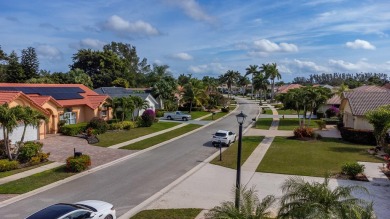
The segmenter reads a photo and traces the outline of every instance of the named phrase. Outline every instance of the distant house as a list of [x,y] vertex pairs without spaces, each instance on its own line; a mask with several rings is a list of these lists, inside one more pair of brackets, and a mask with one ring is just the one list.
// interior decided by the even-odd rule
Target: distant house
[[339,95],[335,94],[331,97],[331,98],[326,101],[324,105],[323,103],[318,109],[319,112],[324,112],[325,114],[326,110],[327,110],[332,107],[335,107],[339,108],[341,103],[341,99]]
[[369,92],[389,92],[390,90],[385,87],[382,87],[374,85],[365,85],[358,87],[351,90],[352,91]]
[[[110,119],[106,115],[108,109],[104,108],[104,104],[109,97],[105,95],[100,95],[85,86],[81,84],[35,84],[13,83],[0,83],[0,104],[8,103],[12,107],[18,105],[25,106],[29,106],[43,113],[48,118],[48,122],[37,128],[30,127],[27,134],[31,137],[25,138],[28,140],[36,140],[45,138],[45,134],[53,134],[58,132],[58,125],[60,120],[65,120],[67,124],[74,124],[82,122],[88,122],[94,117],[100,117],[106,119]],[[18,133],[22,127],[18,127],[13,133]]]
[[[340,107],[340,111],[343,115],[343,122],[345,127],[356,129],[369,130],[373,130],[373,126],[368,122],[364,115],[367,111],[375,109],[381,106],[390,104],[390,92],[387,91],[383,92],[382,90],[378,92],[376,91],[367,92],[361,91],[344,92]],[[369,90],[373,90],[370,87]]]
[[302,85],[298,84],[290,84],[286,85],[283,85],[277,88],[276,90],[276,94],[280,94],[287,93],[289,90],[298,88],[303,87]]
[[[148,103],[148,109],[156,110],[161,108],[159,102],[149,93],[139,92],[135,92],[135,90],[130,88],[116,87],[102,87],[94,90],[97,94],[107,95],[112,98],[126,97],[129,96],[138,96]],[[146,110],[142,109],[139,109],[134,111],[134,116],[140,116]]]

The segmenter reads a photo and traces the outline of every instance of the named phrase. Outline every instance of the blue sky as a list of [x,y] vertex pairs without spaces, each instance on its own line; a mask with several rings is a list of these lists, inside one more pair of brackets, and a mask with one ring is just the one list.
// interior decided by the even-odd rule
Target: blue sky
[[136,46],[138,55],[147,58],[149,63],[166,64],[170,66],[170,70],[176,77],[180,74],[191,74],[195,77],[201,78],[206,75],[216,77],[228,70],[236,70],[243,74],[249,65],[276,62],[283,81],[291,81],[294,77],[320,73],[332,73],[337,72],[354,73],[367,72],[388,73],[390,69],[390,1],[370,0],[353,1],[343,0],[282,0],[278,1],[264,0],[90,0],[81,1],[77,0],[60,1],[56,0],[24,0],[12,1],[2,0],[0,4],[0,45],[8,55],[13,49],[20,55],[22,49],[33,46],[39,55],[40,68],[53,72],[59,71],[67,72],[72,61],[72,55],[82,48],[100,49],[111,41],[127,43]]

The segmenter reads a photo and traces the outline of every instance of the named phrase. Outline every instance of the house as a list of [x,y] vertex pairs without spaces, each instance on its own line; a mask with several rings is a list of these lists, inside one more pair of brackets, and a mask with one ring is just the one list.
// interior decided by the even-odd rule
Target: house
[[[129,96],[137,96],[141,97],[144,101],[146,101],[148,105],[148,109],[156,110],[161,108],[159,103],[158,102],[150,93],[136,92],[132,89],[120,87],[102,87],[94,90],[97,94],[107,95],[112,98],[115,98]],[[134,116],[141,116],[144,111],[144,109],[139,109],[134,111]]]
[[302,85],[298,84],[289,84],[287,85],[283,85],[277,88],[276,93],[277,94],[287,93],[289,90],[298,88],[303,87]]
[[339,95],[335,94],[334,95],[318,108],[318,112],[324,112],[325,114],[326,110],[327,110],[332,107],[336,107],[339,108],[341,103],[341,99]]
[[[343,115],[343,120],[344,126],[355,129],[368,130],[373,130],[373,126],[366,119],[364,115],[367,111],[373,110],[381,106],[390,104],[390,92],[384,92],[381,90],[379,91],[370,92],[360,91],[344,92],[340,107],[340,111]],[[371,88],[367,90],[373,90]]]
[[370,92],[386,92],[390,91],[390,90],[385,87],[382,87],[374,85],[362,85],[364,86],[357,87],[351,90],[352,91]]
[[[105,95],[98,94],[82,84],[35,84],[13,83],[0,83],[0,94],[3,98],[1,104],[8,103],[11,107],[17,105],[26,106],[30,106],[44,113],[48,117],[48,121],[46,124],[42,125],[36,130],[31,129],[28,134],[32,136],[36,134],[35,139],[28,139],[31,140],[36,140],[43,139],[46,134],[54,134],[58,132],[58,125],[60,120],[65,120],[67,124],[74,124],[82,122],[88,122],[95,117],[100,117],[109,120],[108,109],[104,107],[104,104],[109,97]],[[13,132],[17,133],[20,129],[17,129]]]

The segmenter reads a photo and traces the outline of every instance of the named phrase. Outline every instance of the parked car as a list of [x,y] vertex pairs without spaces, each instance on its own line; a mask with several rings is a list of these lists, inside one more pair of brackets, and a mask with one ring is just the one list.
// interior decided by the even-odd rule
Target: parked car
[[212,145],[215,146],[219,146],[220,143],[221,145],[222,146],[228,146],[232,143],[236,141],[236,134],[230,131],[224,130],[218,130],[214,135],[213,133],[212,141]]
[[37,212],[26,218],[27,219],[116,219],[116,210],[114,209],[112,204],[103,201],[95,200],[87,200],[72,204],[62,203],[55,204],[47,207]]
[[187,121],[191,119],[191,115],[185,114],[180,111],[175,111],[177,112],[168,112],[164,113],[164,118],[165,118],[169,120],[174,120],[178,119],[180,120]]

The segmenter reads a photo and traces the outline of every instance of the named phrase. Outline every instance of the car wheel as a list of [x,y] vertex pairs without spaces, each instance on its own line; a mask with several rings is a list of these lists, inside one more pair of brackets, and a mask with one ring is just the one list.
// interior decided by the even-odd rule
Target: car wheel
[[108,215],[103,219],[113,219],[113,216],[112,215]]
[[188,118],[187,117],[183,117],[183,121],[188,121]]
[[172,117],[170,116],[167,117],[168,120],[172,120]]
[[231,141],[229,141],[227,145],[228,148],[231,144]]

